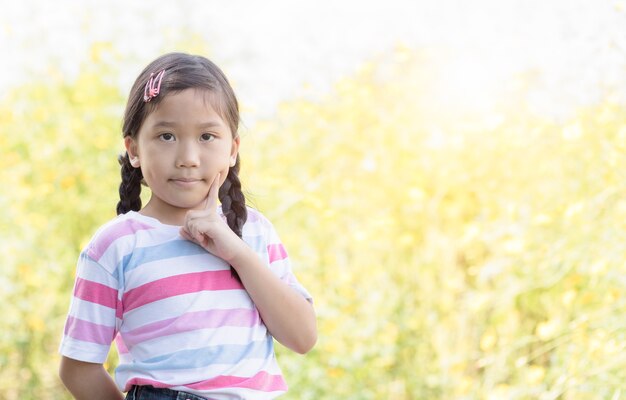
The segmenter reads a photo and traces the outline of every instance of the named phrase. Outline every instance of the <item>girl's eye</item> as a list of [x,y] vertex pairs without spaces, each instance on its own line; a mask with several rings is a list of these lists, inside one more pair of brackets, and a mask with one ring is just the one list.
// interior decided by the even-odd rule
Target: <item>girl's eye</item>
[[213,134],[205,133],[201,135],[201,140],[204,141],[210,141],[214,140],[215,136]]
[[170,133],[164,133],[160,135],[160,138],[165,141],[174,141],[175,139],[174,135]]

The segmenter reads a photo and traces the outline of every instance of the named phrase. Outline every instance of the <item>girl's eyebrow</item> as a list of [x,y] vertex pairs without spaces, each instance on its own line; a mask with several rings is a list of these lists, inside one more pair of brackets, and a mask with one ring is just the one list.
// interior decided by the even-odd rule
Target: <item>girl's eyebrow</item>
[[166,128],[175,127],[177,124],[173,122],[163,121],[158,121],[152,126],[155,128]]

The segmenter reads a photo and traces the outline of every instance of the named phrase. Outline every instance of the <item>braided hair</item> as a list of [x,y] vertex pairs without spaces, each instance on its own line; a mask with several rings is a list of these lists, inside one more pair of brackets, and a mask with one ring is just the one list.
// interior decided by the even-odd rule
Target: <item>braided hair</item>
[[[205,57],[181,53],[168,53],[152,61],[138,76],[131,89],[125,111],[122,130],[124,138],[130,137],[136,139],[142,124],[150,113],[154,111],[162,99],[170,93],[177,93],[190,88],[206,90],[216,95],[210,97],[211,105],[228,125],[235,139],[238,135],[238,130],[240,119],[238,102],[233,90],[226,77],[219,67]],[[226,221],[231,230],[241,238],[244,225],[247,219],[246,203],[239,178],[240,159],[238,154],[235,165],[230,168],[225,181],[220,188],[218,195]],[[117,215],[132,211],[139,211],[142,205],[140,196],[143,177],[141,169],[132,166],[128,154],[124,153],[117,158],[121,168],[121,182],[119,188],[120,199],[117,205]],[[165,70],[160,86],[160,93],[148,101],[144,100],[146,84],[154,73]],[[232,276],[239,277],[231,266]]]
[[243,193],[238,175],[240,164],[239,154],[237,156],[236,162],[234,166],[230,168],[227,176],[224,182],[220,188],[218,194],[222,207],[222,211],[226,219],[228,226],[241,238],[243,227],[247,219],[247,210]]
[[117,205],[117,215],[123,214],[129,211],[138,211],[141,209],[142,203],[140,195],[141,193],[141,185],[143,178],[142,172],[140,168],[136,168],[131,165],[128,154],[118,155],[118,161],[121,166],[121,182],[119,188],[119,192],[120,200]]

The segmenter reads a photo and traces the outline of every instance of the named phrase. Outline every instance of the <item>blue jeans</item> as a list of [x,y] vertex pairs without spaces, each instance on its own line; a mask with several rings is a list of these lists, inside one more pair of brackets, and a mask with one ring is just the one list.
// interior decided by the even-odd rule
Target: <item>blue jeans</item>
[[127,400],[206,400],[205,398],[189,393],[162,388],[155,388],[151,386],[133,386],[131,390],[127,394],[125,398]]

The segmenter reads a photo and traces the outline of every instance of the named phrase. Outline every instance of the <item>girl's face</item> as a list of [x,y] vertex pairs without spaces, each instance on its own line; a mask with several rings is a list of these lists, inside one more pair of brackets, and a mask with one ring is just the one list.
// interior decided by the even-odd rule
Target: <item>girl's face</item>
[[220,185],[224,182],[229,170],[235,163],[239,145],[239,137],[234,138],[229,126],[214,109],[210,103],[211,93],[203,90],[189,89],[169,95],[163,98],[155,110],[146,117],[135,139],[127,137],[125,143],[133,167],[140,167],[144,178],[152,193],[149,201],[140,213],[159,219],[165,224],[182,225],[187,210],[203,208],[212,182],[215,176],[220,173]]

